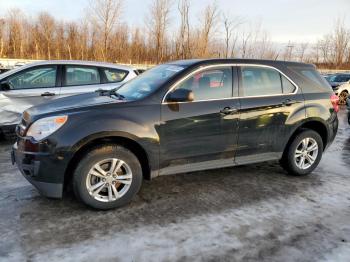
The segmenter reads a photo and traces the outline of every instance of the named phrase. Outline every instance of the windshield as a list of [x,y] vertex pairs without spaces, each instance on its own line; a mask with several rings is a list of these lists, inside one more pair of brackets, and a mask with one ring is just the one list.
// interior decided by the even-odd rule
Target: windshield
[[164,64],[166,65],[161,65],[147,71],[142,74],[136,78],[127,83],[123,85],[117,90],[118,94],[122,95],[128,100],[136,100],[141,99],[147,96],[157,89],[169,79],[174,75],[184,69],[184,67],[174,65]]

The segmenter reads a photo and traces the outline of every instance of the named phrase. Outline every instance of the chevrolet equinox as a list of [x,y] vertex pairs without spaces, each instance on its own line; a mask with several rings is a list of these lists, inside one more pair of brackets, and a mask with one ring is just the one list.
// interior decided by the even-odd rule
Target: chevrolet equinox
[[109,209],[125,205],[137,194],[144,179],[149,179],[163,175],[226,167],[275,160],[279,160],[283,168],[290,174],[299,176],[309,174],[317,167],[324,151],[334,139],[338,128],[338,98],[334,95],[330,86],[319,74],[313,65],[291,62],[256,60],[235,60],[216,59],[176,61],[157,66],[118,88],[62,98],[30,108],[23,113],[21,123],[16,127],[17,139],[12,151],[12,161],[17,164],[23,176],[47,197],[61,198],[65,188],[70,184],[77,198],[89,206],[99,209]]

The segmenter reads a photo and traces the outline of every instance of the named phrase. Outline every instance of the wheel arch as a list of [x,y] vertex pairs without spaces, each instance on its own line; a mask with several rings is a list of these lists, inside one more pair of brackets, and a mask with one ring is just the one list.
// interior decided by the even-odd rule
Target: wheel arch
[[79,162],[84,156],[88,152],[93,148],[98,145],[109,144],[117,144],[123,146],[129,150],[134,153],[140,162],[144,179],[149,180],[151,179],[151,169],[149,157],[148,153],[146,151],[137,140],[137,139],[130,135],[121,133],[122,134],[113,134],[105,135],[101,134],[99,135],[95,135],[89,138],[85,138],[73,147],[73,155],[70,159],[66,168],[64,176],[64,186],[67,187],[71,180],[74,172]]
[[323,143],[323,150],[325,150],[328,143],[328,132],[326,124],[321,120],[317,119],[313,119],[302,123],[296,128],[292,134],[284,147],[282,159],[284,157],[288,147],[293,141],[296,136],[301,132],[306,129],[312,130],[316,132],[321,136]]

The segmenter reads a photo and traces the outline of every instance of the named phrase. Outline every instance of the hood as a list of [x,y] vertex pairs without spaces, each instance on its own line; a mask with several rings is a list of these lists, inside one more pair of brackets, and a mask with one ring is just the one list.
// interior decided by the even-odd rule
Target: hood
[[99,93],[95,92],[93,93],[88,93],[60,98],[46,102],[36,106],[30,108],[25,111],[26,116],[32,116],[47,114],[57,112],[65,111],[74,109],[83,108],[100,105],[105,104],[109,104],[116,103],[125,102],[124,100],[120,100],[116,98],[108,96],[101,96]]

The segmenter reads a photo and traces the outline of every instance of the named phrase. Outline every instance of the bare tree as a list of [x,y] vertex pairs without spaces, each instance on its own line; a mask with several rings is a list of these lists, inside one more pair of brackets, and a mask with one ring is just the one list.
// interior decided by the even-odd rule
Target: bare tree
[[199,50],[198,56],[204,57],[208,57],[210,52],[209,51],[209,42],[213,37],[213,31],[214,31],[218,21],[217,22],[218,14],[218,7],[216,2],[210,4],[206,7],[202,16],[202,19],[201,24],[199,30]]
[[79,44],[78,42],[79,48],[79,59],[84,60],[88,58],[89,48],[89,41],[90,35],[88,23],[86,20],[83,20],[79,28],[80,33]]
[[5,38],[5,30],[6,20],[0,18],[0,57],[3,57],[4,52]]
[[331,53],[332,53],[332,61],[335,65],[336,67],[341,66],[344,62],[348,46],[349,46],[350,38],[350,33],[349,29],[346,28],[344,24],[344,20],[338,19],[335,26],[335,30],[332,37],[332,42],[333,49]]
[[179,36],[176,43],[177,55],[183,59],[185,59],[191,56],[190,31],[189,15],[190,5],[190,0],[180,0],[178,4],[178,8],[180,15],[181,19],[179,32]]
[[331,45],[330,36],[328,35],[322,39],[318,41],[317,46],[319,49],[321,53],[322,58],[322,62],[325,63],[330,63],[330,53]]
[[150,39],[151,43],[154,43],[154,51],[156,59],[156,63],[162,62],[164,58],[164,53],[166,49],[167,42],[166,41],[166,34],[170,20],[170,11],[172,3],[171,0],[154,0],[150,7],[149,14],[146,21],[150,32]]
[[45,12],[41,12],[38,17],[38,21],[39,29],[45,43],[46,47],[46,54],[48,59],[50,60],[51,58],[51,46],[53,42],[54,31],[55,29],[55,21],[53,17],[49,14]]
[[243,24],[243,19],[240,17],[232,17],[232,15],[228,14],[224,14],[223,17],[224,32],[225,38],[224,36],[225,46],[224,57],[226,58],[235,56],[234,55],[236,45],[238,38],[237,30],[240,25]]
[[309,44],[307,43],[301,43],[297,45],[297,50],[299,61],[301,62],[305,61],[306,50],[308,49]]
[[23,55],[23,37],[24,33],[23,26],[25,17],[21,10],[17,9],[13,9],[9,11],[7,21],[9,29],[9,52],[12,56],[17,57],[22,57]]
[[248,32],[242,31],[241,36],[241,57],[243,58],[247,58],[247,57],[249,46],[250,41],[252,34],[249,30]]
[[123,6],[123,0],[90,0],[90,16],[92,20],[93,25],[96,30],[101,33],[102,37],[102,50],[101,48],[103,60],[107,61],[107,55],[109,47],[109,40],[114,29],[117,24],[121,19],[122,10]]
[[68,51],[69,57],[69,59],[77,58],[78,52],[78,46],[77,48],[78,43],[79,35],[78,31],[79,29],[77,24],[73,22],[67,25],[67,33],[66,46]]
[[[236,57],[251,58],[297,60],[316,63],[318,66],[332,68],[345,68],[350,66],[350,28],[342,19],[338,19],[332,31],[325,35],[314,45],[289,43],[286,47],[282,48],[271,40],[269,33],[263,29],[261,22],[248,21],[243,23],[239,17],[226,14],[219,20],[220,11],[216,2],[204,7],[198,24],[190,24],[191,18],[190,12],[192,0],[177,0],[179,26],[170,26],[172,0],[152,0],[147,18],[147,25],[143,27],[136,27],[121,21],[122,0],[91,0],[90,5],[91,15],[79,21],[59,21],[48,13],[40,13],[31,19],[27,18],[20,10],[10,10],[4,17],[0,18],[0,56],[12,58],[47,59],[69,59],[102,60],[125,63],[159,63],[166,60],[185,59],[193,57]],[[170,34],[170,28],[176,33]],[[217,33],[221,29],[222,34]]]

